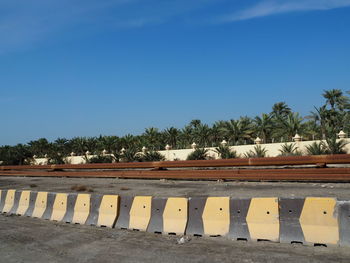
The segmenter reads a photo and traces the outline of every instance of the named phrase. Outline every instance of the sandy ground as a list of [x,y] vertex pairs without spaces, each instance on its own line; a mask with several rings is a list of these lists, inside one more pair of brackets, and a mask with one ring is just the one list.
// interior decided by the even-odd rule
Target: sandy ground
[[[350,262],[350,249],[337,247],[314,247],[266,242],[255,242],[234,241],[223,238],[193,238],[184,244],[178,244],[179,236],[166,236],[148,233],[60,223],[25,217],[0,215],[0,262],[170,262],[300,262]],[[327,184],[317,183],[225,182],[144,180],[63,178],[0,177],[0,189],[29,189],[39,191],[76,192],[70,188],[76,185],[83,185],[97,193],[108,193],[130,195],[177,196],[229,196],[241,198],[246,197],[262,197],[266,196],[287,197],[328,196],[350,200],[350,184],[338,183]]]
[[77,185],[82,185],[96,193],[128,195],[149,195],[162,197],[181,196],[187,197],[194,196],[228,196],[240,198],[253,197],[304,197],[308,196],[321,197],[336,197],[340,199],[350,200],[350,183],[314,183],[260,182],[240,182],[230,181],[226,182],[208,181],[188,181],[166,180],[107,179],[89,178],[44,178],[22,177],[0,177],[0,189],[8,189],[63,192],[67,193],[72,192],[77,192],[71,188]]
[[286,263],[291,262],[349,262],[350,252],[349,248],[332,247],[313,247],[265,242],[254,243],[227,240],[223,238],[192,238],[188,243],[178,244],[179,237],[158,235],[149,233],[66,224],[25,217],[0,215],[0,262],[98,262],[196,262],[282,262]]

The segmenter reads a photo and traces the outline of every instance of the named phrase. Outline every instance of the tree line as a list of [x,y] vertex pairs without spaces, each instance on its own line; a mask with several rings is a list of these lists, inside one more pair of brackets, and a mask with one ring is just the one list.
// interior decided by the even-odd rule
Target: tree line
[[[312,110],[309,115],[302,117],[298,112],[294,112],[285,102],[278,102],[273,105],[271,111],[254,117],[242,116],[238,119],[220,120],[211,125],[203,123],[198,119],[192,120],[182,128],[169,127],[163,130],[154,127],[146,128],[142,134],[138,135],[128,134],[124,136],[75,137],[70,139],[59,138],[52,142],[44,138],[13,146],[5,145],[0,147],[0,165],[17,165],[22,164],[34,157],[48,157],[51,163],[64,163],[64,157],[69,155],[73,152],[77,155],[87,156],[88,152],[97,156],[93,162],[104,162],[111,161],[107,154],[101,155],[102,151],[113,154],[115,161],[144,161],[163,158],[156,151],[163,150],[166,144],[173,149],[190,148],[194,141],[199,148],[212,147],[218,147],[219,151],[223,139],[227,141],[227,146],[231,146],[254,143],[255,138],[260,137],[263,143],[284,142],[290,142],[297,132],[305,140],[318,140],[327,139],[328,146],[331,140],[335,141],[337,133],[342,130],[347,134],[350,130],[350,98],[342,90],[336,89],[323,91],[324,104]],[[143,155],[138,154],[144,146],[148,149]],[[221,149],[222,152],[228,149]]]

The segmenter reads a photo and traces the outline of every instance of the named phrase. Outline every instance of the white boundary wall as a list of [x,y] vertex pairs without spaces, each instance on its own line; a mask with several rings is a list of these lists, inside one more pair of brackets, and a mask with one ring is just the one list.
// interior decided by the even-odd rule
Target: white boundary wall
[[[180,149],[178,150],[167,150],[159,151],[168,161],[181,160],[186,160],[189,154],[195,150],[191,149]],[[260,144],[263,149],[264,147],[267,151],[267,157],[274,157],[280,155],[281,152],[279,151],[285,143],[270,143],[268,144]],[[239,156],[244,157],[245,153],[251,150],[253,151],[256,145],[241,145],[237,146],[230,146],[231,149],[236,151]],[[320,141],[302,141],[298,142],[289,142],[286,144],[295,144],[299,151],[306,155],[306,147],[314,142],[320,143]],[[70,156],[66,158],[67,163],[74,164],[82,164],[86,163],[84,156]],[[33,164],[43,165],[48,163],[48,158],[35,158]],[[215,151],[215,147],[208,147],[209,152],[209,156],[214,159],[218,159],[218,155]],[[344,150],[350,153],[350,140],[349,138],[343,139],[344,140],[349,143],[349,144],[345,146]],[[91,158],[95,155],[89,155],[88,158]]]
[[[170,150],[158,151],[164,155],[166,159],[171,161],[176,160],[186,160],[189,153],[193,152],[193,149],[182,149],[178,150]],[[281,154],[280,150],[285,143],[270,143],[268,144],[259,144],[262,148],[266,149],[266,157],[275,157]],[[252,150],[253,152],[256,145],[241,145],[237,146],[230,146],[231,150],[237,151],[238,156],[244,158],[244,154]],[[314,142],[321,143],[320,139],[315,141],[310,141],[290,142],[286,144],[295,144],[299,151],[301,151],[303,155],[307,155],[306,147]],[[209,156],[214,159],[218,159],[218,155],[215,151],[215,147],[208,147],[209,152]],[[349,143],[343,148],[350,154],[350,139],[342,139]]]

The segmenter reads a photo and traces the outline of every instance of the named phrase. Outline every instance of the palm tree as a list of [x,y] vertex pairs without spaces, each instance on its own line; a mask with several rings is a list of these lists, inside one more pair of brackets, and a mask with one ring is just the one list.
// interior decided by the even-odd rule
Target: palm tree
[[327,143],[326,152],[329,154],[345,154],[347,153],[345,149],[344,151],[344,147],[349,143],[345,141],[341,139],[342,140],[337,140],[337,136],[335,135],[334,135],[326,138],[326,145]]
[[91,152],[93,153],[97,153],[98,151],[98,141],[96,137],[87,137],[86,140],[86,150]]
[[217,125],[217,123],[214,123],[210,130],[210,134],[209,143],[210,143],[212,147],[219,145],[222,138],[220,127],[220,126]]
[[194,139],[192,128],[189,126],[185,126],[181,131],[181,132],[179,136],[179,147],[184,148],[188,148],[192,143]]
[[329,112],[326,107],[326,105],[322,105],[324,106],[318,107],[320,108],[314,107],[316,111],[311,111],[309,116],[306,116],[306,119],[309,119],[316,123],[320,128],[320,130],[322,138],[326,136],[326,134],[325,127],[329,118]]
[[189,124],[189,126],[195,129],[196,128],[202,124],[201,120],[197,119],[192,120]]
[[254,148],[254,150],[251,150],[245,153],[244,156],[247,158],[251,158],[266,157],[267,150],[260,145],[256,145]]
[[230,120],[225,122],[225,123],[224,127],[221,128],[225,138],[227,139],[230,144],[236,145],[236,142],[239,140],[241,133],[240,125],[239,120],[236,120],[232,119]]
[[139,161],[139,156],[138,156],[136,148],[132,147],[125,149],[125,151],[122,151],[124,152],[120,154],[120,161],[123,162],[134,162]]
[[348,131],[349,127],[348,121],[350,120],[350,116],[349,112],[342,109],[344,107],[348,107],[344,104],[341,104],[340,109],[336,105],[336,99],[330,98],[328,103],[331,107],[331,109],[327,109],[327,104],[324,105],[318,108],[315,107],[316,112],[311,112],[311,115],[305,117],[312,120],[317,123],[320,127],[322,138],[323,139],[328,136],[335,132],[338,132],[343,129],[343,130]]
[[35,155],[38,157],[43,157],[49,152],[52,145],[51,145],[46,138],[41,138],[35,141],[30,141],[28,144],[33,155]]
[[33,155],[28,145],[18,144],[14,146],[11,146],[7,145],[0,147],[0,158],[1,162],[0,165],[19,165],[28,164],[27,162],[31,160]]
[[255,125],[255,129],[258,135],[258,136],[262,137],[264,143],[267,143],[267,138],[270,138],[270,136],[272,132],[272,116],[268,114],[263,113],[261,117],[257,116],[255,117],[254,121]]
[[144,130],[146,131],[141,135],[145,137],[145,138],[148,143],[148,147],[153,150],[159,150],[162,146],[160,140],[161,142],[160,136],[161,138],[161,135],[158,129],[159,128],[151,127]]
[[290,140],[294,137],[294,135],[298,133],[302,134],[304,130],[305,126],[302,121],[303,121],[303,118],[298,114],[300,113],[291,113],[286,116],[286,118],[279,125],[281,126],[277,127],[276,132],[281,136],[287,135]]
[[312,144],[305,146],[308,155],[322,155],[327,153],[327,147],[322,141],[320,142],[313,142]]
[[215,149],[215,152],[218,153],[219,157],[222,159],[224,159],[237,158],[238,156],[237,152],[233,150],[231,150],[229,146],[225,146],[221,145]]
[[90,158],[89,159],[89,163],[111,163],[115,160],[114,159],[111,155],[103,155],[99,154],[94,156]]
[[307,140],[311,140],[320,139],[322,138],[320,131],[320,126],[313,120],[309,120],[304,123],[305,130],[304,131],[305,136]]
[[290,112],[291,114],[291,108],[284,102],[277,102],[279,103],[275,103],[272,108],[272,112],[271,113],[272,117],[279,119],[280,118],[285,118]]
[[97,139],[97,147],[99,152],[105,150],[109,153],[119,152],[121,148],[120,147],[119,137],[115,136],[104,136],[100,135]]
[[298,149],[298,148],[295,143],[287,143],[283,144],[281,149],[279,151],[281,152],[280,156],[295,156],[302,155],[302,154]]
[[65,138],[57,138],[54,142],[53,144],[56,148],[59,153],[63,156],[67,156],[72,150],[70,146],[70,141]]
[[252,119],[246,116],[241,116],[239,120],[240,124],[241,132],[242,130],[241,137],[241,143],[249,141],[251,144],[253,141],[254,125]]
[[120,147],[123,148],[127,149],[132,148],[136,148],[136,137],[130,134],[128,134],[120,138]]
[[231,119],[230,121],[226,121],[224,125],[221,129],[223,136],[228,140],[231,145],[236,145],[244,140],[249,140],[252,138],[252,134],[253,132],[251,120],[247,117],[242,117],[238,120]]
[[332,110],[338,109],[339,110],[343,110],[349,103],[349,98],[345,96],[344,96],[342,91],[338,89],[333,89],[329,90],[325,90],[323,94],[322,95],[326,100],[326,105],[328,105],[330,106]]
[[69,150],[70,150],[67,146],[67,142],[69,142],[64,140],[66,139],[58,139],[51,145],[50,149],[48,149],[47,153],[48,163],[51,164],[65,164],[66,160],[66,158],[70,152]]
[[[120,138],[116,136],[101,136],[97,138],[97,147],[98,151],[97,153],[97,157],[93,159],[90,158],[89,162],[111,162],[111,160],[118,162],[121,148]],[[106,150],[107,152],[108,153],[113,155],[101,155],[102,151]]]
[[193,131],[194,139],[199,145],[201,147],[206,147],[208,146],[211,134],[211,130],[209,126],[206,124],[201,124],[197,126],[196,127]]
[[176,148],[178,140],[180,133],[180,132],[177,128],[173,127],[169,127],[171,128],[168,128],[164,131],[165,139],[170,146],[172,146],[172,148]]
[[187,160],[206,160],[208,157],[208,149],[201,148],[197,148],[199,149],[196,149],[187,156]]
[[80,155],[85,153],[87,149],[86,144],[86,138],[84,137],[75,137],[71,139],[71,144],[73,149],[72,152],[74,152]]
[[146,151],[145,153],[139,154],[139,161],[147,162],[156,161],[163,161],[165,160],[165,156],[156,151]]

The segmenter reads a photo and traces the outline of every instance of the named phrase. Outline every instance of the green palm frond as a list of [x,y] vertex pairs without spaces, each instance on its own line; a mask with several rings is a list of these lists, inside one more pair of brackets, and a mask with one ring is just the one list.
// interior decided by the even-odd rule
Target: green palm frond
[[215,152],[218,153],[219,157],[222,159],[224,159],[237,158],[238,156],[237,152],[233,150],[231,150],[229,146],[225,146],[221,145],[215,149]]
[[298,156],[303,154],[298,150],[298,148],[295,143],[286,143],[284,144],[283,144],[281,149],[279,151],[281,152],[280,156]]
[[263,147],[260,145],[256,145],[254,148],[254,150],[251,150],[245,153],[244,156],[247,158],[253,158],[266,157],[267,150]]
[[321,141],[322,142],[314,142],[311,144],[306,146],[306,151],[308,155],[322,155],[327,153],[326,145]]
[[208,150],[203,148],[200,148],[196,149],[188,155],[187,160],[206,160],[208,157]]

